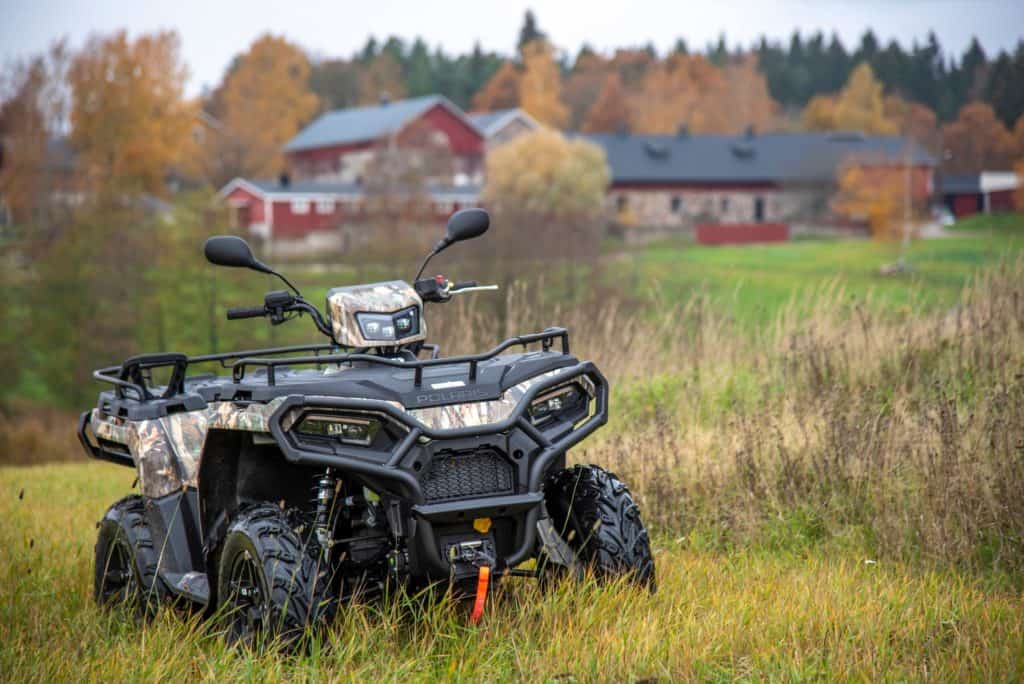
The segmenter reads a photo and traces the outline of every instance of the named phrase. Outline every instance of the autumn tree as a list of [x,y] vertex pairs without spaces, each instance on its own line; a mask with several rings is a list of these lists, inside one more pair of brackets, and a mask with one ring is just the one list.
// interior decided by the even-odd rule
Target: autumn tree
[[749,54],[727,64],[722,70],[721,78],[708,78],[706,91],[697,103],[697,112],[694,117],[704,132],[724,134],[738,134],[749,126],[758,131],[767,131],[774,128],[779,107],[768,91],[767,82],[759,70],[756,56]]
[[972,103],[962,108],[956,120],[943,127],[943,145],[946,152],[943,162],[946,170],[964,173],[969,173],[995,169],[1006,169],[1011,166],[1013,159],[1013,141],[1011,136],[990,106],[984,103]]
[[283,167],[282,148],[318,110],[318,98],[309,89],[310,64],[302,50],[280,37],[265,35],[256,40],[229,71],[214,100],[220,104],[211,112],[224,127],[221,135],[216,136],[205,149],[215,159],[236,156],[230,176],[275,176]]
[[69,73],[72,96],[71,123],[71,141],[94,189],[116,193],[145,192],[161,195],[165,192],[164,178],[168,170],[188,148],[189,136],[195,113],[194,107],[184,99],[183,94],[187,71],[179,56],[179,38],[175,32],[148,34],[132,40],[122,31],[108,37],[91,39],[73,61]]
[[518,107],[520,103],[520,83],[522,77],[520,71],[512,61],[505,61],[477,93],[472,99],[472,108],[476,111],[493,111]]
[[940,134],[935,113],[925,105],[919,103],[908,101],[896,95],[885,96],[884,103],[884,110],[886,118],[894,123],[899,133],[921,145],[937,156],[940,152]]
[[541,123],[557,128],[563,128],[568,120],[568,110],[561,100],[561,76],[559,66],[555,60],[553,47],[544,40],[534,40],[522,46],[521,53],[523,72],[519,86],[520,102],[522,108]]
[[704,97],[721,87],[722,72],[701,56],[674,53],[651,65],[643,79],[641,88],[629,98],[631,129],[636,132],[650,134],[673,134],[684,124],[693,132],[699,133],[708,132],[718,125],[711,111],[701,107]]
[[581,139],[569,139],[552,129],[542,129],[518,138],[492,151],[486,162],[486,182],[483,194],[484,201],[496,214],[496,222],[508,227],[504,232],[510,242],[502,247],[514,254],[536,256],[585,252],[596,249],[605,191],[610,178],[602,148]]
[[58,41],[44,54],[12,67],[1,85],[0,103],[0,194],[9,213],[8,220],[15,224],[46,224],[53,208],[49,197],[54,190],[73,190],[74,179],[68,176],[67,160],[54,158],[62,148],[55,141],[67,116],[66,77],[69,55],[64,43]]
[[[614,71],[609,60],[591,51],[581,51],[571,71],[564,80],[562,98],[569,110],[569,127],[575,130],[581,129],[605,86],[609,76]],[[620,77],[620,91],[622,86]]]
[[903,223],[906,212],[906,183],[904,169],[888,165],[873,165],[851,160],[840,169],[838,181],[838,191],[833,201],[833,209],[840,215],[852,221],[867,223],[875,239],[896,239],[903,235],[905,228]]
[[588,133],[614,132],[628,124],[629,114],[626,103],[625,95],[620,76],[615,72],[611,72],[606,76],[604,84],[596,100],[590,109],[581,127],[582,131]]
[[359,104],[364,105],[377,105],[384,97],[395,100],[405,98],[406,90],[400,65],[390,52],[382,51],[365,67],[361,70],[358,78]]
[[892,135],[900,132],[900,122],[890,119],[887,113],[883,96],[883,86],[876,78],[870,65],[866,62],[858,65],[852,72],[844,86],[836,96],[820,95],[811,98],[802,115],[802,123],[806,130],[845,130],[877,135]]

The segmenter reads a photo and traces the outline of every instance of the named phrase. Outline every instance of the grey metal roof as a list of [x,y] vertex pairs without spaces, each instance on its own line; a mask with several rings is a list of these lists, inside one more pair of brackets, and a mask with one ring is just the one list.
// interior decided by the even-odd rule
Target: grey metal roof
[[479,129],[489,136],[492,133],[491,128],[505,118],[518,112],[519,108],[512,108],[499,110],[483,112],[471,112],[467,114],[467,118]]
[[[278,179],[243,179],[243,182],[256,188],[263,193],[279,195],[314,195],[318,194],[360,196],[365,192],[363,186],[357,183],[343,183],[308,180],[291,181],[286,185],[282,185]],[[481,189],[480,185],[470,184],[468,185],[434,185],[428,186],[428,192],[436,199],[454,199],[479,196]]]
[[398,131],[406,124],[437,104],[442,104],[458,116],[466,118],[460,109],[443,96],[429,95],[377,105],[337,110],[324,113],[307,126],[285,145],[285,151],[290,152],[327,146],[375,140]]
[[914,164],[934,166],[936,161],[921,147],[902,137],[874,136],[836,132],[832,133],[783,133],[745,136],[592,134],[582,136],[604,148],[614,183],[723,183],[784,182],[817,183],[835,180],[838,169],[847,159],[858,158],[868,161],[901,162],[908,153]]
[[940,194],[977,194],[982,192],[981,185],[981,175],[976,173],[974,174],[950,175],[943,175],[937,183]]

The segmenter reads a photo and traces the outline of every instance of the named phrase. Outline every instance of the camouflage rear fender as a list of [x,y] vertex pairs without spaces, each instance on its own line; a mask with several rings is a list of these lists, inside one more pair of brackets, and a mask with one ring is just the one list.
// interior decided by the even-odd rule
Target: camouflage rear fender
[[91,417],[91,427],[98,438],[127,446],[137,467],[141,491],[146,496],[155,498],[164,496],[187,487],[196,487],[200,461],[206,437],[210,429],[238,430],[259,433],[269,433],[268,420],[284,399],[280,397],[266,404],[252,404],[240,405],[233,402],[214,402],[203,410],[176,414],[152,420],[128,421],[112,416],[104,416],[94,408]]

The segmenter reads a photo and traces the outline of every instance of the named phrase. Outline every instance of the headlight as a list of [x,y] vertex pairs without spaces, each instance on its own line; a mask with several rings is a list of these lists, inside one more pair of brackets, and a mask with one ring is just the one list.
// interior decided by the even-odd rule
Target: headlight
[[369,341],[395,341],[419,334],[419,320],[418,307],[413,306],[392,314],[366,313],[356,313],[356,318],[363,338]]
[[559,415],[575,411],[584,406],[588,397],[578,385],[574,384],[558,388],[534,400],[531,404],[528,412],[533,423],[540,424]]
[[361,418],[346,416],[311,414],[303,419],[295,429],[300,433],[304,435],[337,439],[342,443],[360,446],[369,446],[373,441],[381,426],[379,421],[371,418]]

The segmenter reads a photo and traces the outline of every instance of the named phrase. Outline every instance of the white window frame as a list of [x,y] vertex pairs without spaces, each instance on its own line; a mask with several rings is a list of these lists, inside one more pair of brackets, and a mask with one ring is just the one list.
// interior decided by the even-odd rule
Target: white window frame
[[320,215],[328,215],[334,213],[335,209],[335,201],[332,199],[318,199],[316,202],[316,213]]
[[290,209],[291,207],[291,213],[297,215],[304,215],[310,213],[310,201],[307,199],[298,199],[291,199]]

